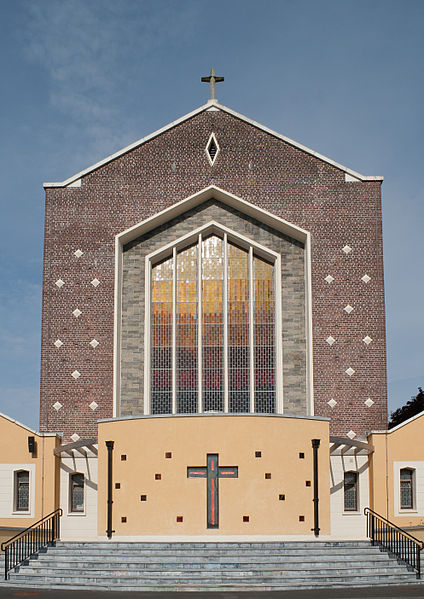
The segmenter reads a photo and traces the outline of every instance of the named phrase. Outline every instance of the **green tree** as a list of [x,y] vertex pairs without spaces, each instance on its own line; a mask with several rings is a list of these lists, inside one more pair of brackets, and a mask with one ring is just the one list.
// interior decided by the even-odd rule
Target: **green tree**
[[391,413],[388,428],[392,428],[423,411],[424,411],[424,393],[422,388],[418,386],[418,394],[414,397],[413,395],[410,400],[403,406]]

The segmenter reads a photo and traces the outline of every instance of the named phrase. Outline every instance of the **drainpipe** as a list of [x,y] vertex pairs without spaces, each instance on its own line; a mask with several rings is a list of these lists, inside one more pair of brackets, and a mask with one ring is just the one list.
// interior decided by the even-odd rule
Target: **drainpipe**
[[320,439],[312,439],[313,457],[314,483],[314,496],[313,500],[314,506],[314,526],[313,530],[316,537],[318,537],[320,532],[319,523],[319,505],[318,482],[318,449],[320,445]]
[[106,441],[107,453],[108,451],[107,460],[108,467],[107,480],[107,528],[106,532],[108,539],[112,539],[112,535],[115,531],[112,528],[112,506],[113,502],[112,497],[112,463],[113,455],[114,441]]

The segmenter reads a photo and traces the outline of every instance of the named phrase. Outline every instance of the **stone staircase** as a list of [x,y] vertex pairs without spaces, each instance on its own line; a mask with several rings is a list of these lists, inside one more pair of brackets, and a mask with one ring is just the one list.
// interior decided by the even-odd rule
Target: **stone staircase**
[[198,591],[279,590],[414,584],[418,583],[415,573],[366,541],[253,543],[129,543],[112,541],[91,543],[61,542],[10,573],[10,580],[3,584],[11,586],[45,588],[145,591]]

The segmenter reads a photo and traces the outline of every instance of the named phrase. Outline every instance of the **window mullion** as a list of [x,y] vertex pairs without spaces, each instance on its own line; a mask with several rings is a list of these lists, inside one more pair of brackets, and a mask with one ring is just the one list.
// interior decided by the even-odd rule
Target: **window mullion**
[[223,322],[224,330],[223,341],[224,339],[223,348],[223,359],[224,381],[224,412],[228,413],[229,409],[228,382],[228,307],[227,303],[228,291],[228,258],[227,235],[225,232],[223,241],[224,249],[224,258],[223,281]]
[[198,282],[197,293],[197,298],[198,306],[197,311],[198,333],[198,348],[197,352],[198,356],[198,412],[203,413],[203,385],[202,381],[203,377],[202,346],[203,324],[203,315],[202,292],[202,235],[199,233],[198,244],[198,249],[197,278]]
[[249,277],[249,347],[250,369],[250,412],[255,412],[255,384],[254,361],[254,284],[253,279],[254,275],[253,262],[253,248],[249,247],[249,267],[248,271]]
[[172,412],[173,414],[177,413],[177,392],[176,385],[177,381],[176,364],[177,362],[176,357],[177,347],[176,349],[177,335],[176,305],[177,303],[177,251],[175,246],[173,249],[173,275],[172,298]]

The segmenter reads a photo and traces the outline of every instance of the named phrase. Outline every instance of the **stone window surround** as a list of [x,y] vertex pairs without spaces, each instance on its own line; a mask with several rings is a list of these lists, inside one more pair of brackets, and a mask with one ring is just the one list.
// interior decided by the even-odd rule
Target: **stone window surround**
[[120,328],[121,324],[123,251],[124,245],[132,241],[141,235],[163,224],[210,199],[214,199],[243,213],[247,216],[259,219],[262,223],[275,229],[304,244],[305,252],[305,279],[306,307],[305,305],[307,356],[306,381],[307,411],[309,416],[314,416],[313,381],[312,321],[311,247],[311,233],[237,196],[214,185],[211,185],[179,201],[171,206],[123,231],[115,236],[115,243],[114,330],[113,409],[113,417],[117,417],[120,400]]

